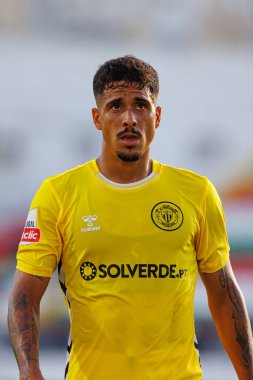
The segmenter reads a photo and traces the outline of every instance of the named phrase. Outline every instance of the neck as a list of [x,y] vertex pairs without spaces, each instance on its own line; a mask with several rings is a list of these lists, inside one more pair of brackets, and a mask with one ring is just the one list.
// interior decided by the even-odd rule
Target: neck
[[112,181],[119,183],[125,184],[139,181],[147,177],[152,171],[152,161],[149,157],[143,157],[137,161],[131,162],[125,162],[118,158],[112,163],[110,160],[106,160],[103,154],[97,159],[97,164],[101,172],[104,176]]

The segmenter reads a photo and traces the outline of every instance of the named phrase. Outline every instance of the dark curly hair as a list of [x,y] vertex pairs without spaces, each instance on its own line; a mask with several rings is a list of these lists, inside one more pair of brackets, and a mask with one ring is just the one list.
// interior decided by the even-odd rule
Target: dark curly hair
[[[125,55],[127,56],[120,57],[107,61],[102,65],[99,68],[95,74],[93,81],[93,90],[96,101],[101,97],[104,91],[111,88],[127,88],[133,86],[138,89],[149,89],[151,94],[155,97],[158,97],[159,87],[159,79],[156,70],[149,64],[131,55]],[[122,83],[120,85],[114,82],[120,82]]]

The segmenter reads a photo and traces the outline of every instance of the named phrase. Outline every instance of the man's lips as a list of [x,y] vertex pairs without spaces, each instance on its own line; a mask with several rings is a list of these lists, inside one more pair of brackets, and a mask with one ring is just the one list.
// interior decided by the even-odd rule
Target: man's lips
[[120,136],[120,140],[125,146],[132,147],[138,144],[141,136],[139,134],[133,133],[125,133]]

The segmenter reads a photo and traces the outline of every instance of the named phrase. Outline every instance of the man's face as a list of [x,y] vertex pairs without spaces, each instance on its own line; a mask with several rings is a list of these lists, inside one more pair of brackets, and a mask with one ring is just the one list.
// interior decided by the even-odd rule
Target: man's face
[[102,130],[103,136],[103,154],[106,154],[108,158],[115,156],[126,162],[137,161],[146,154],[149,154],[149,149],[155,133],[155,129],[159,126],[161,113],[161,108],[155,106],[155,100],[148,89],[139,89],[134,85],[127,88],[118,87],[105,90],[103,94],[98,101],[98,108],[92,109],[94,123],[97,129]]

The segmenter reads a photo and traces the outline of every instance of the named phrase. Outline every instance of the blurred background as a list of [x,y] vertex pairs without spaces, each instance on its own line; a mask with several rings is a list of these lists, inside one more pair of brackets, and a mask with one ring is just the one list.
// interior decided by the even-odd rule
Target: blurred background
[[[10,349],[6,324],[7,302],[15,268],[15,254],[32,197],[44,178],[82,163],[97,156],[100,151],[101,137],[92,125],[91,112],[94,102],[92,90],[93,76],[99,65],[111,58],[127,54],[133,54],[147,61],[157,69],[161,78],[159,102],[163,109],[162,121],[153,145],[152,156],[166,164],[188,168],[209,177],[215,185],[222,199],[226,215],[233,267],[246,300],[251,319],[253,322],[253,299],[252,295],[253,275],[253,2],[249,0],[149,0],[128,1],[102,0],[0,0],[0,229],[0,318],[1,378],[8,380],[18,379],[16,364]],[[43,302],[41,315],[42,333],[42,367],[48,380],[57,380],[63,377],[68,328],[68,318],[57,281],[54,276]],[[219,343],[207,306],[205,290],[199,281],[196,296],[196,322],[202,360],[206,380],[237,379]]]

